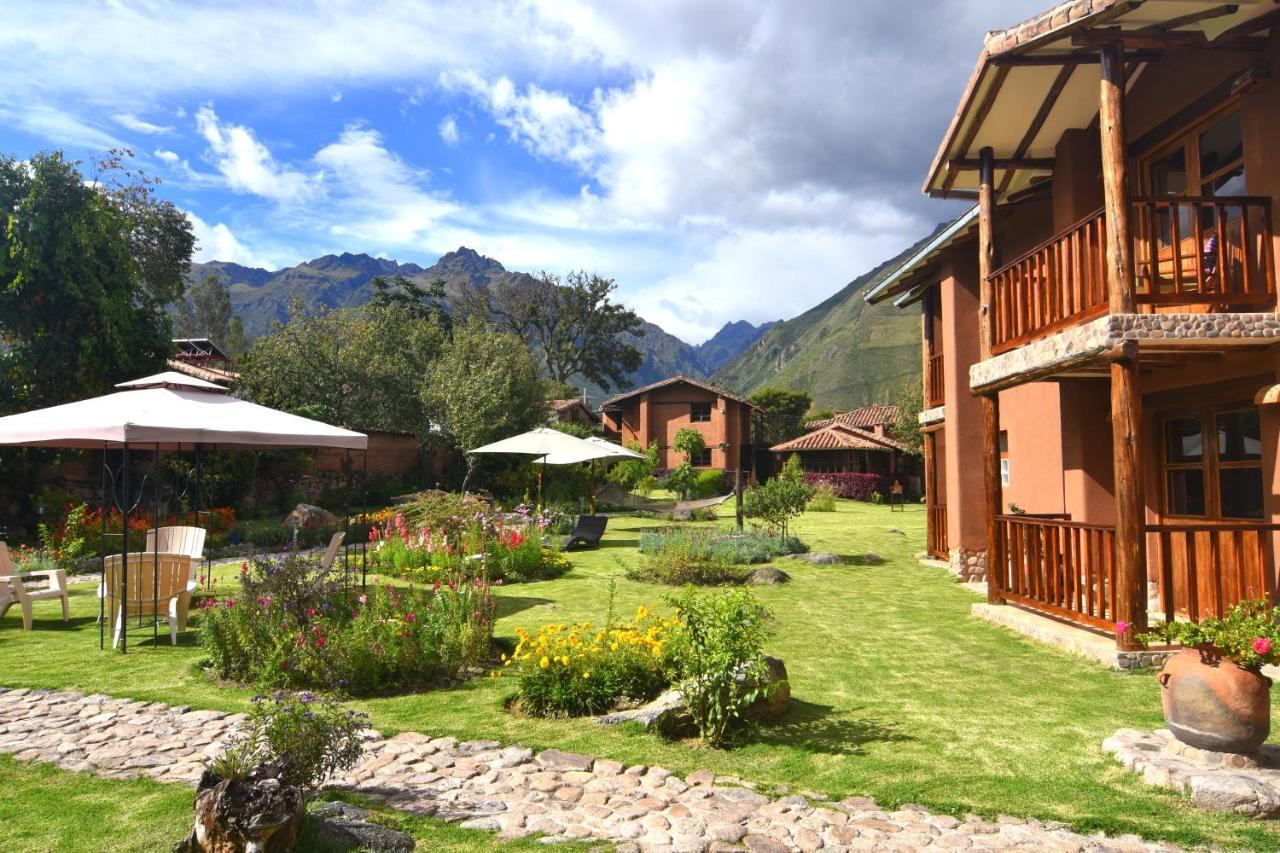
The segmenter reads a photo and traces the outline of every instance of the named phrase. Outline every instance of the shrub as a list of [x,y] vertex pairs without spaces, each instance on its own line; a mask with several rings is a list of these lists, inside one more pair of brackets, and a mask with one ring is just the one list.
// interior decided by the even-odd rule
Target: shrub
[[719,496],[725,494],[725,472],[720,469],[705,469],[698,472],[691,488],[691,497],[698,499]]
[[882,493],[877,491],[871,493],[871,503],[877,505],[881,505],[884,501],[884,497]]
[[626,444],[628,449],[645,454],[643,459],[625,458],[613,465],[607,476],[609,481],[617,484],[627,490],[645,495],[655,487],[659,447],[656,441],[651,443],[647,449],[642,447],[638,442],[632,441]]
[[212,763],[210,768],[222,778],[232,778],[243,775],[263,760],[282,759],[283,772],[280,778],[282,785],[299,787],[307,791],[313,790],[332,774],[353,767],[363,755],[362,731],[368,726],[366,716],[344,707],[332,699],[307,692],[295,693],[277,691],[268,697],[256,696],[244,722],[240,737],[221,759]]
[[764,483],[748,489],[744,495],[744,511],[749,516],[761,519],[778,531],[783,538],[787,537],[789,521],[803,513],[809,500],[813,494],[813,487],[806,482],[798,456],[792,455],[779,475]]
[[702,738],[710,745],[720,747],[729,743],[736,727],[741,723],[743,711],[766,692],[761,685],[766,669],[762,646],[769,634],[766,623],[770,616],[747,590],[737,590],[721,594],[701,594],[687,590],[679,596],[669,599],[679,610],[682,628],[673,645],[674,656],[680,661],[682,676],[678,686]]
[[[1211,617],[1196,623],[1176,621],[1159,623],[1146,633],[1138,635],[1137,639],[1143,643],[1158,642],[1176,642],[1187,648],[1196,648],[1223,656],[1243,667],[1256,669],[1264,665],[1280,663],[1280,608],[1273,607],[1266,598],[1238,602],[1223,618]],[[1127,623],[1117,623],[1117,633],[1124,634],[1130,629]]]
[[428,686],[442,678],[454,676],[481,660],[488,653],[495,603],[486,580],[458,575],[424,589],[374,586],[362,591],[321,575],[315,560],[298,556],[275,560],[256,560],[244,566],[240,598],[208,599],[201,603],[200,639],[212,670],[221,677],[273,687],[317,687],[357,695]]
[[663,487],[677,494],[683,499],[687,499],[690,494],[695,487],[698,480],[698,473],[687,460],[668,472],[662,482]]
[[886,493],[890,485],[889,478],[880,474],[862,473],[811,473],[805,473],[805,481],[812,486],[828,483],[840,498],[862,501],[870,501],[873,492]]
[[641,534],[638,545],[641,553],[647,555],[655,555],[671,550],[681,550],[703,555],[716,555],[724,558],[734,565],[764,563],[783,555],[807,551],[806,546],[793,536],[785,539],[757,532],[720,532],[673,526],[656,530],[645,531]]
[[816,512],[834,512],[836,508],[836,500],[838,496],[835,487],[828,483],[824,482],[814,486],[814,492],[807,506],[807,511]]
[[510,659],[503,655],[504,672],[520,679],[512,701],[523,711],[536,716],[580,716],[604,713],[625,700],[642,703],[655,697],[673,681],[674,665],[669,645],[680,624],[676,617],[659,617],[640,605],[633,620],[595,627],[591,623],[543,625],[534,636],[518,628],[518,644]]
[[627,576],[634,580],[672,585],[740,583],[749,572],[735,566],[733,557],[727,549],[716,546],[714,532],[702,530],[677,528],[657,533],[642,533],[641,550],[647,557],[644,563],[627,568]]

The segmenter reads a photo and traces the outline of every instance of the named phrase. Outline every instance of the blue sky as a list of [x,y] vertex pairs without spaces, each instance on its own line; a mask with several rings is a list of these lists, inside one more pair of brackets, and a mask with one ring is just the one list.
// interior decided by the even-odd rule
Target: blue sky
[[739,0],[423,2],[162,2],[158,0],[62,0],[52,13],[48,1],[7,0],[0,36],[0,151],[18,157],[57,147],[82,160],[113,146],[129,146],[144,169],[162,179],[161,192],[189,213],[201,243],[198,256],[278,269],[330,252],[364,252],[427,265],[462,244],[522,271],[589,269],[618,280],[621,300],[670,331],[696,343],[728,321],[794,317],[958,210],[920,197],[920,181],[979,51],[983,31],[1013,23],[1040,8],[1042,0],[894,0]]

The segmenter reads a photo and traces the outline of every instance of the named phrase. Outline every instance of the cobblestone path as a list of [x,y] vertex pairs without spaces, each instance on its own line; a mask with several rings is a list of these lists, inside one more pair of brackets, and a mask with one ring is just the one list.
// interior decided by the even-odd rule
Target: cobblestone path
[[[609,840],[625,851],[690,851],[933,850],[979,849],[1138,851],[1176,849],[1133,837],[1084,836],[1050,824],[1006,818],[990,822],[971,816],[962,820],[909,805],[889,811],[862,797],[836,803],[812,801],[798,795],[773,799],[700,770],[683,779],[660,767],[624,766],[619,762],[550,750],[539,753],[521,747],[404,732],[388,739],[371,734],[363,763],[332,783],[402,810],[460,822],[463,826],[513,836],[539,833],[556,838]],[[0,688],[0,751],[22,760],[52,762],[68,770],[93,772],[108,777],[144,777],[195,785],[206,759],[221,752],[242,716],[69,692]]]

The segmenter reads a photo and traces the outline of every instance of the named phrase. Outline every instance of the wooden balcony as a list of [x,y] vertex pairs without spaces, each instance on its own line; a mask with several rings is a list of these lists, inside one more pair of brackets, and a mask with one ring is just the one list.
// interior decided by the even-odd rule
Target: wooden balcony
[[[1109,634],[1114,633],[1117,616],[1116,540],[1114,527],[1032,516],[1002,515],[996,518],[999,533],[997,571],[989,575],[998,587],[998,596],[1009,602]],[[1148,564],[1156,569],[1159,610],[1150,614],[1152,619],[1188,619],[1196,622],[1208,616],[1220,616],[1240,600],[1276,596],[1270,579],[1273,562],[1271,535],[1280,525],[1257,523],[1148,525]]]
[[[1255,197],[1164,197],[1133,199],[1132,212],[1135,302],[1142,313],[1172,311],[1207,313],[1266,310],[1276,305],[1276,288],[1272,250],[1271,199]],[[1098,317],[1108,312],[1105,259],[1106,228],[1101,209],[991,273],[993,308],[993,354],[998,354]]]
[[927,372],[924,392],[926,408],[936,408],[945,404],[945,381],[943,353],[930,354],[927,364]]

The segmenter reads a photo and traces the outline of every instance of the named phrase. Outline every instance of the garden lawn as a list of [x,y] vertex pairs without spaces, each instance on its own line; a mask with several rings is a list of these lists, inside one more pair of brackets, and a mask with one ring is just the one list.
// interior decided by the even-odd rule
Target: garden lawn
[[[824,567],[780,559],[792,583],[756,590],[776,618],[768,651],[786,660],[794,708],[788,722],[761,730],[749,744],[732,751],[711,751],[692,741],[672,743],[643,732],[598,726],[592,722],[519,718],[501,710],[513,684],[503,679],[478,679],[452,690],[358,701],[382,731],[414,730],[564,749],[689,772],[702,767],[762,783],[775,792],[814,791],[826,796],[869,795],[888,807],[912,801],[949,814],[1012,815],[1062,821],[1081,831],[1131,832],[1184,844],[1261,849],[1280,848],[1280,829],[1241,817],[1201,812],[1171,793],[1145,786],[1100,751],[1101,741],[1122,726],[1150,728],[1161,724],[1158,688],[1151,674],[1122,674],[1031,642],[968,615],[974,596],[941,570],[923,567],[913,557],[923,544],[924,507],[893,513],[886,507],[840,501],[835,513],[810,513],[798,521],[794,531],[814,549],[835,551],[847,562]],[[73,586],[73,625],[64,629],[49,604],[37,605],[37,631],[23,634],[15,610],[0,625],[0,685],[66,688],[228,710],[242,710],[252,691],[213,684],[199,669],[193,631],[176,648],[140,646],[126,657],[98,651],[93,585]],[[640,529],[656,522],[613,517],[601,549],[574,554],[574,569],[561,579],[500,587],[498,635],[510,638],[518,625],[533,630],[546,621],[602,621],[608,613],[610,583],[616,584],[615,612],[628,617],[639,603],[662,609],[668,589],[626,580],[625,565],[641,559],[635,547]],[[3,787],[26,794],[26,784],[19,778]]]

